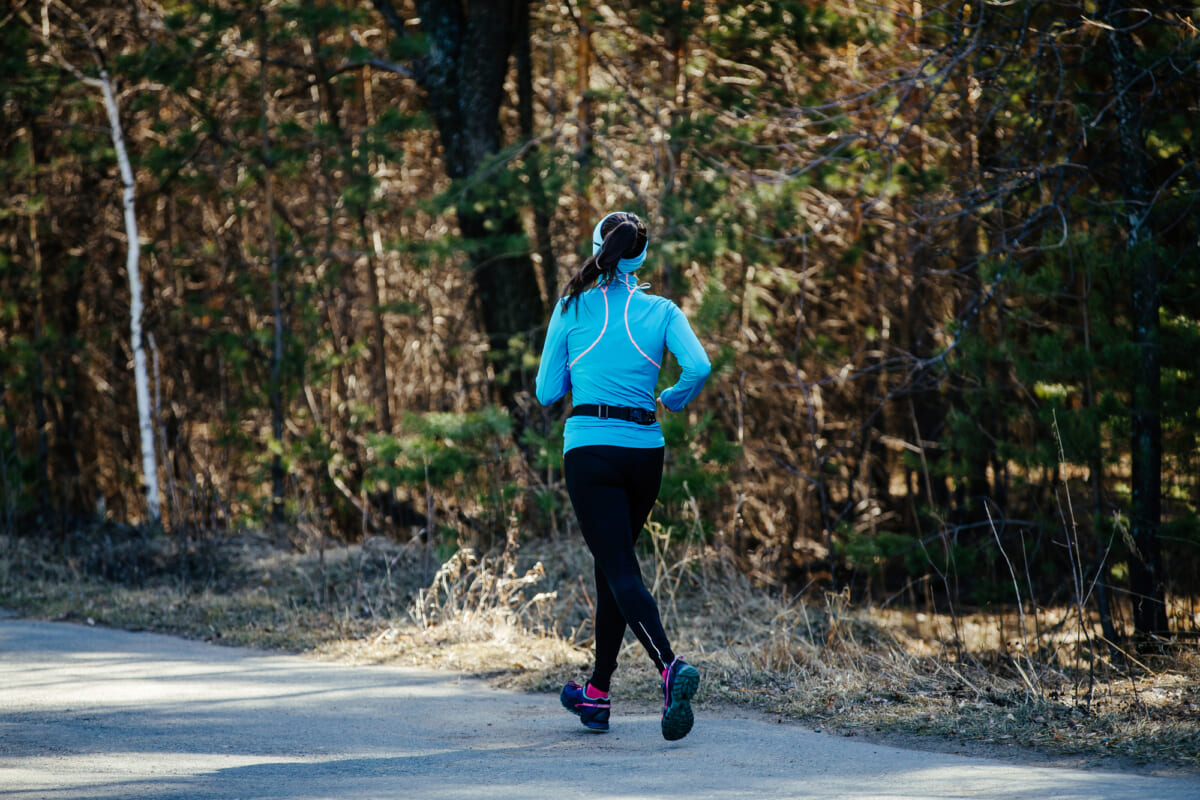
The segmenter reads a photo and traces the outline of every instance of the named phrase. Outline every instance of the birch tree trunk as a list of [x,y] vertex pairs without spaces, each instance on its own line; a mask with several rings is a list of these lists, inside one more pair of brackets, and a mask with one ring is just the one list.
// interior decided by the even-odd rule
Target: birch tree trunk
[[135,209],[135,187],[133,174],[124,142],[118,108],[111,81],[106,71],[101,71],[99,79],[88,79],[88,83],[98,86],[102,90],[123,187],[122,201],[128,246],[126,265],[130,289],[130,325],[143,471],[146,493],[148,520],[153,524],[161,520],[161,509],[145,350],[143,343],[142,326],[143,305],[139,267],[140,247]]

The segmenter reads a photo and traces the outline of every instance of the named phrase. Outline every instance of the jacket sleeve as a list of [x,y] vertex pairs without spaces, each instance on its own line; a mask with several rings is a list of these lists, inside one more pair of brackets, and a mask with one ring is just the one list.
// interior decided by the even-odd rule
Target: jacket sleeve
[[673,386],[663,391],[660,398],[664,406],[671,411],[679,411],[699,394],[711,370],[709,358],[682,311],[672,303],[666,335],[666,345],[680,364],[682,369],[679,379]]
[[562,301],[556,302],[549,324],[535,382],[537,400],[544,405],[548,405],[563,397],[570,389],[570,379],[568,366],[567,335],[567,327],[562,317]]

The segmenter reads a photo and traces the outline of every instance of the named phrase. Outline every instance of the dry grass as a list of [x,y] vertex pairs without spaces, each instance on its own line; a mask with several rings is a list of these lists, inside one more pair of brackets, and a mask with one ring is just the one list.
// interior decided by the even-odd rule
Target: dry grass
[[[1073,756],[1093,761],[1120,760],[1156,770],[1200,773],[1200,660],[1194,649],[1149,661],[1116,657],[1039,609],[1041,638],[1012,636],[1015,620],[995,615],[938,616],[852,607],[843,593],[805,601],[755,586],[713,548],[671,543],[666,531],[651,526],[646,571],[676,649],[702,668],[705,679],[702,702],[711,709],[730,703],[852,735],[879,736],[932,747],[996,752],[1016,746],[1021,758]],[[102,553],[57,560],[30,539],[0,539],[0,605],[28,615],[166,632],[225,643],[276,648],[356,662],[381,662],[463,670],[524,691],[555,691],[566,678],[587,675],[591,637],[591,558],[575,541],[549,540],[523,544],[513,534],[501,552],[481,556],[462,550],[426,582],[418,548],[375,538],[356,546],[306,552],[260,536],[210,541],[201,547],[164,541],[140,542],[143,555],[131,560],[129,542],[113,547],[121,562],[141,565],[124,579]],[[657,679],[631,636],[613,686],[622,702],[657,702]]]

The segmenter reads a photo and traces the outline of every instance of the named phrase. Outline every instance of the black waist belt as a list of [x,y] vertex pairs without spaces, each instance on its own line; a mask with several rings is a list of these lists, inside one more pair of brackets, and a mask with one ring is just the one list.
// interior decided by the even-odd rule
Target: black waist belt
[[655,411],[638,408],[590,404],[582,404],[574,407],[569,416],[591,416],[603,419],[615,419],[633,422],[643,425],[653,425],[656,421]]

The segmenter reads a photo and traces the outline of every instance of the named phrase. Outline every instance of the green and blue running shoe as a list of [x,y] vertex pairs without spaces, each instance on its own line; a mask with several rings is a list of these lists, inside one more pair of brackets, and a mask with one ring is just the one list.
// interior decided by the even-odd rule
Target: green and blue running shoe
[[664,709],[661,722],[662,734],[665,739],[673,741],[685,737],[693,727],[694,717],[690,701],[698,690],[700,678],[698,670],[677,657],[663,672]]
[[579,716],[583,725],[592,731],[605,732],[609,730],[609,722],[611,701],[607,693],[597,699],[588,695],[587,686],[581,686],[572,681],[567,683],[562,690],[560,697],[563,707],[572,713]]

